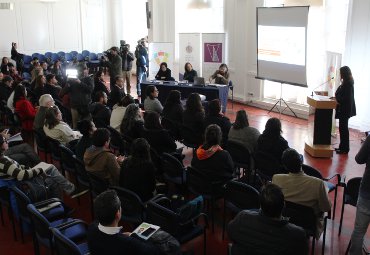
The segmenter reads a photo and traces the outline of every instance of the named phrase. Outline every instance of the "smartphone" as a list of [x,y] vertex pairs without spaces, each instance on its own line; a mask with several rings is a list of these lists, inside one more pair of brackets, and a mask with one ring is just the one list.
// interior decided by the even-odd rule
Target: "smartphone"
[[142,233],[141,234],[142,236],[147,237],[153,233],[155,230],[156,232],[156,229],[151,227],[149,228]]

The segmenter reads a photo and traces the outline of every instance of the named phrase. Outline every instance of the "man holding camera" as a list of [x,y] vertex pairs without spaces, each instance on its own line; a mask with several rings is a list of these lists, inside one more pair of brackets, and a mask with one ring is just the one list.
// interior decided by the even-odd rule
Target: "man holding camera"
[[142,39],[138,41],[138,44],[135,51],[136,62],[137,70],[137,92],[138,96],[141,96],[141,92],[140,85],[141,82],[146,80],[147,73],[149,65],[148,52],[146,47],[145,46],[145,42],[146,42],[144,38],[142,38]]
[[119,54],[118,55],[119,51],[118,47],[114,47],[116,46],[112,47],[111,46],[109,57],[105,56],[104,59],[106,65],[109,69],[110,79],[110,89],[111,91],[115,83],[115,77],[118,76],[122,76],[122,59],[120,55]]
[[122,69],[123,77],[126,82],[127,91],[126,89],[127,94],[130,94],[131,92],[131,86],[130,82],[132,66],[132,61],[134,60],[134,56],[133,53],[130,52],[130,45],[125,43],[124,40],[122,45],[121,43],[121,51],[122,65]]

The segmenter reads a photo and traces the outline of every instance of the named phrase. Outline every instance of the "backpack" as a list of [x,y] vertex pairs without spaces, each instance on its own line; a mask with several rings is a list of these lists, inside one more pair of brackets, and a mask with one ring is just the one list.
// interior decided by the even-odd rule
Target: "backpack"
[[181,253],[180,243],[171,235],[163,230],[159,229],[147,240],[150,242],[158,248],[164,253],[162,254],[171,255],[180,255]]

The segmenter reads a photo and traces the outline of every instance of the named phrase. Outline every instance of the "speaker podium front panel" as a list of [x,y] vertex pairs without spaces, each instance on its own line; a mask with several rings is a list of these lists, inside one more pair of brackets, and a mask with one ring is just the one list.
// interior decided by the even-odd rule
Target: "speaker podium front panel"
[[307,102],[310,106],[314,108],[314,114],[309,115],[308,128],[308,137],[305,143],[305,151],[309,154],[314,157],[333,157],[333,149],[331,145],[331,136],[332,122],[333,110],[336,106],[336,101],[330,99],[326,96],[315,95],[307,97]]

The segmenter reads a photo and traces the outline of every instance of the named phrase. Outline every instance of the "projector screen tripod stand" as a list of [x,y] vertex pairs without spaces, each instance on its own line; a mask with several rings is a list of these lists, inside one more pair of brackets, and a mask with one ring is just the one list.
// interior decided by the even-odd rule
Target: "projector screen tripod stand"
[[[269,114],[275,107],[278,110],[279,114],[282,114],[287,108],[292,112],[295,117],[297,117],[296,113],[292,110],[292,109],[283,98],[282,95],[283,88],[282,85],[284,83],[280,83],[280,88],[281,86],[280,93],[280,97],[273,106],[268,112]],[[285,107],[282,111],[282,104],[285,104]]]

